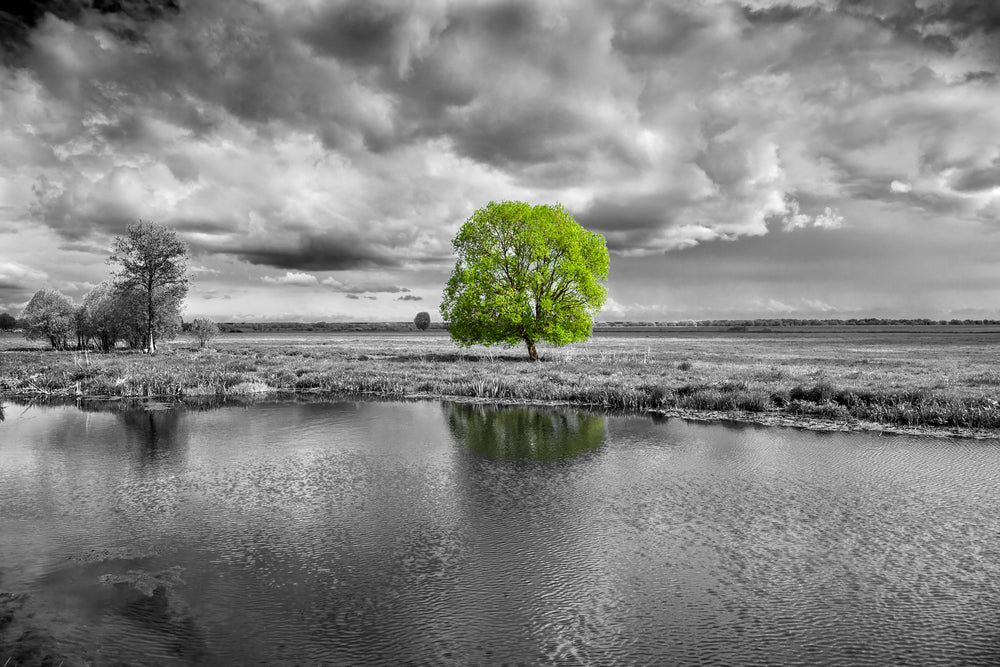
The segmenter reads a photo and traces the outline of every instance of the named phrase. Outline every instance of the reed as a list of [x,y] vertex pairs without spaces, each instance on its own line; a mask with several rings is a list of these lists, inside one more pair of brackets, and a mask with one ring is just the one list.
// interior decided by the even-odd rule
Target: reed
[[196,350],[180,344],[153,357],[135,353],[87,354],[24,349],[0,351],[0,398],[107,396],[177,397],[255,394],[273,391],[390,396],[453,396],[498,401],[565,403],[633,411],[656,410],[742,414],[773,414],[796,418],[918,426],[933,429],[1000,429],[999,382],[991,349],[973,340],[927,344],[919,336],[866,340],[841,336],[827,340],[776,335],[767,339],[727,338],[652,339],[598,338],[574,347],[541,349],[542,362],[528,363],[518,349],[456,348],[442,336],[407,337],[370,335],[281,340],[219,337],[215,350]]

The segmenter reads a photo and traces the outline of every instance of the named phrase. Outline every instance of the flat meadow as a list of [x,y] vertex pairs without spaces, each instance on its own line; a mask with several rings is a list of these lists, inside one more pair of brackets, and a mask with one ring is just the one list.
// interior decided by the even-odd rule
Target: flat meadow
[[696,419],[725,419],[837,429],[874,429],[1000,437],[1000,326],[968,325],[788,327],[740,331],[676,327],[599,329],[589,341],[564,347],[539,346],[540,362],[530,363],[524,347],[457,347],[443,330],[356,332],[232,333],[220,335],[203,350],[186,337],[164,344],[155,356],[126,351],[107,354],[69,351],[55,352],[15,334],[0,334],[0,399],[70,399],[155,397],[160,399],[219,398],[293,392],[335,396],[362,395],[401,398],[447,398],[505,403],[559,403],[630,412],[650,411]]

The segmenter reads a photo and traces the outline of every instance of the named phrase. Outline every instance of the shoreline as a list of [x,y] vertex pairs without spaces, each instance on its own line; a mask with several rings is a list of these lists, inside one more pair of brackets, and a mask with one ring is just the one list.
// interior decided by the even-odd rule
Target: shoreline
[[29,406],[35,404],[75,405],[86,402],[117,404],[133,403],[137,405],[145,403],[156,407],[147,409],[170,409],[171,404],[185,404],[210,403],[219,407],[231,404],[284,401],[307,396],[321,402],[344,400],[434,401],[508,407],[545,407],[578,409],[628,416],[674,419],[711,424],[732,423],[751,426],[787,428],[830,433],[874,433],[880,435],[1000,441],[1000,430],[945,426],[889,424],[855,418],[839,419],[820,418],[786,413],[775,409],[762,412],[728,410],[698,410],[678,408],[644,408],[640,409],[612,408],[598,404],[553,400],[546,401],[527,398],[493,398],[436,393],[390,394],[371,392],[339,392],[293,391],[276,389],[248,394],[205,396],[147,395],[141,396],[91,395],[26,395],[0,396],[0,402],[7,401],[14,405]]
[[21,339],[0,337],[0,400],[115,400],[208,401],[261,396],[305,396],[449,400],[511,405],[562,405],[591,410],[828,431],[851,431],[1000,440],[1000,371],[995,364],[1000,332],[972,332],[957,338],[829,332],[804,338],[795,334],[756,337],[707,335],[688,338],[599,337],[574,346],[540,348],[542,360],[531,364],[515,350],[457,346],[444,336],[407,335],[222,337],[213,348],[194,349],[185,340],[170,344],[154,356],[133,352],[95,353],[25,349]]

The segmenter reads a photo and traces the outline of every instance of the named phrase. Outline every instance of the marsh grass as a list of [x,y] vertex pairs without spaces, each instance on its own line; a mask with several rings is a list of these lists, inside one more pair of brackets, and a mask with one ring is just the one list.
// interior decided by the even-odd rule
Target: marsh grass
[[925,337],[891,334],[875,337],[771,335],[751,340],[712,336],[683,338],[594,338],[584,344],[563,348],[540,348],[541,362],[529,363],[519,348],[456,348],[446,337],[376,335],[315,337],[300,341],[290,338],[219,337],[214,350],[177,345],[153,357],[134,353],[86,354],[29,349],[0,351],[0,397],[218,397],[260,394],[273,391],[388,396],[456,396],[508,402],[557,402],[634,411],[670,410],[781,414],[815,419],[864,420],[887,424],[958,428],[1000,429],[1000,407],[997,403],[1000,374],[993,368],[996,340],[950,339],[927,341]]

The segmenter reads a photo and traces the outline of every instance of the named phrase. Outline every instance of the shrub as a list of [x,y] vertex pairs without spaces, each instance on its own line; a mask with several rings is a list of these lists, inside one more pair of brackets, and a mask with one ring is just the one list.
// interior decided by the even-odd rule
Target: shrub
[[789,392],[791,401],[807,401],[815,403],[826,403],[832,400],[836,391],[833,386],[825,382],[820,382],[810,388],[806,388],[799,384]]
[[219,334],[219,329],[216,323],[212,319],[206,318],[200,318],[194,320],[191,325],[190,330],[191,335],[199,342],[199,348],[204,348],[209,341]]
[[75,310],[71,301],[58,291],[43,289],[36,292],[26,306],[20,316],[26,329],[26,339],[47,339],[54,349],[63,350],[68,346],[68,337],[74,333]]

